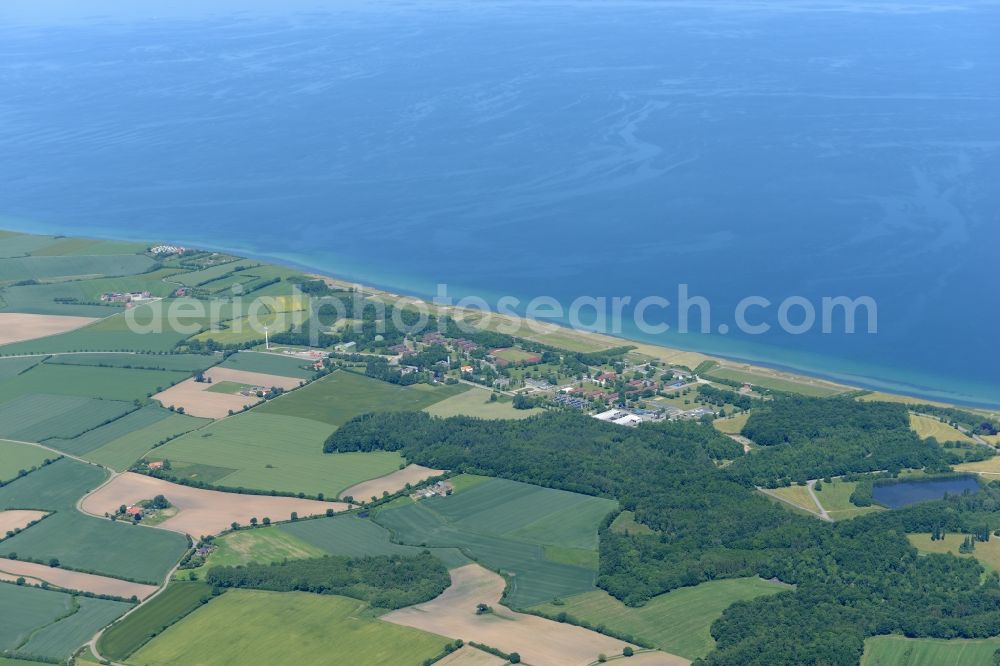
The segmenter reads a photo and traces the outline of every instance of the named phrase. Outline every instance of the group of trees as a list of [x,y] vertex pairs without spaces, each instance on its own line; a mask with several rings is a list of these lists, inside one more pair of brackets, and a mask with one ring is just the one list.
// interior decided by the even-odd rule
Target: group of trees
[[919,446],[899,436],[907,421],[905,410],[838,400],[803,401],[777,399],[747,425],[765,448],[746,456],[737,444],[703,424],[679,422],[655,423],[627,429],[570,412],[552,412],[520,421],[488,421],[466,418],[437,419],[421,413],[364,415],[346,424],[326,441],[325,451],[397,450],[412,462],[434,467],[485,474],[616,499],[653,533],[619,534],[606,527],[601,530],[599,585],[627,604],[639,605],[658,593],[712,579],[756,574],[795,585],[786,592],[731,606],[711,629],[718,648],[701,663],[724,666],[748,664],[857,664],[867,636],[896,632],[913,636],[982,637],[1000,634],[1000,582],[995,575],[982,579],[983,569],[976,561],[945,555],[918,556],[904,535],[938,529],[966,533],[998,527],[1000,484],[988,485],[983,491],[831,524],[789,512],[756,493],[750,460],[761,455],[781,478],[793,478],[798,463],[824,468],[811,454],[813,438],[827,441],[827,456],[846,463],[859,453],[854,439],[863,435],[861,446],[884,463],[894,462],[884,448],[893,443],[910,449],[900,464],[942,463],[941,449],[932,443]]
[[337,594],[363,600],[375,607],[393,609],[428,601],[441,594],[451,582],[446,567],[428,551],[423,551],[414,557],[380,556],[357,558],[329,556],[311,559],[287,561],[268,565],[256,564],[234,567],[213,567],[206,574],[206,583],[221,588],[246,588],[276,591],[302,591],[321,594]]

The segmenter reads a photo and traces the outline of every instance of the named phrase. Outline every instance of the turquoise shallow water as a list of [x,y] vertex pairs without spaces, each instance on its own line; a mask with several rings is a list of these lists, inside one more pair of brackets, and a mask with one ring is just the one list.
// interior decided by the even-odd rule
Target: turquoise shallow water
[[[485,3],[339,5],[336,11],[297,8],[279,16],[250,12],[148,17],[117,14],[65,22],[46,15],[3,21],[0,28],[0,206],[7,227],[198,243],[292,261],[322,271],[428,296],[443,282],[454,295],[553,297],[566,304],[579,296],[676,297],[680,282],[712,303],[711,335],[647,334],[626,323],[620,334],[946,399],[1000,405],[996,252],[1000,231],[1000,7],[994,2],[922,3]],[[817,304],[823,296],[872,296],[879,306],[877,335],[820,332],[747,335],[735,330],[733,313],[739,299],[756,294],[777,303],[794,294]],[[776,324],[773,310],[753,317]]]

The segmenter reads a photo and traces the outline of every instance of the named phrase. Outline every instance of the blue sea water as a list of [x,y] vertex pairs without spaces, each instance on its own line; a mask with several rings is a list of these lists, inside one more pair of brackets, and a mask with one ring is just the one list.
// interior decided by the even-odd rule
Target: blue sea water
[[[756,1],[319,3],[252,3],[238,10],[225,3],[81,3],[10,0],[0,12],[0,227],[193,243],[279,259],[403,291],[433,296],[440,282],[456,295],[574,298],[659,295],[676,302],[679,283],[712,303],[712,334],[646,334],[627,323],[620,334],[978,405],[1000,405],[1000,364],[997,353],[1000,223],[1000,5],[996,1]],[[872,296],[878,303],[878,334],[742,334],[730,324],[737,301],[757,294],[777,303],[789,296]]]

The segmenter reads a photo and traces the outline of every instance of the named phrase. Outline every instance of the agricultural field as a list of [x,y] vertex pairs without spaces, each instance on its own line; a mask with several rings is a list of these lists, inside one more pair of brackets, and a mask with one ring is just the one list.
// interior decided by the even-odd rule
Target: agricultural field
[[382,477],[363,482],[345,489],[342,493],[342,497],[350,497],[358,501],[366,502],[373,497],[380,498],[386,493],[390,495],[404,489],[407,484],[415,485],[429,478],[443,474],[445,470],[436,470],[414,464],[410,464],[404,468]]
[[87,431],[126,414],[137,408],[131,403],[76,396],[36,394],[25,396],[0,404],[0,436],[12,440],[39,442],[53,438],[71,439]]
[[814,397],[829,397],[843,392],[843,390],[817,380],[810,380],[794,381],[774,375],[727,367],[716,367],[703,374],[708,379],[714,378],[753,384],[752,386]]
[[8,231],[0,231],[0,258],[5,258],[25,256],[58,242],[58,237],[28,234]]
[[995,654],[1000,648],[1000,638],[977,640],[954,639],[948,640],[925,638],[913,639],[895,635],[871,637],[865,641],[865,651],[861,662],[862,666],[937,666],[945,664],[949,666],[985,666],[995,663]]
[[9,533],[28,528],[33,523],[47,516],[48,512],[43,511],[25,510],[2,510],[0,513],[0,540],[6,538]]
[[[131,608],[131,604],[76,596],[57,591],[40,589],[35,587],[0,584],[0,615],[4,620],[0,625],[0,650],[36,656],[54,660],[65,660],[101,628]],[[19,661],[15,664],[29,663]]]
[[172,626],[135,653],[128,661],[138,666],[172,666],[176,664],[197,664],[201,666],[228,666],[232,664],[328,664],[331,655],[336,655],[337,662],[354,666],[381,666],[385,664],[418,664],[441,653],[448,641],[432,634],[385,623],[375,618],[364,602],[332,595],[319,595],[297,592],[283,593],[243,590],[230,590],[206,604]]
[[315,381],[303,388],[269,402],[257,409],[261,413],[291,416],[305,418],[335,426],[339,426],[356,416],[375,411],[418,411],[469,389],[465,385],[435,386],[420,384],[404,387],[341,370]]
[[58,237],[52,237],[49,242],[30,253],[35,256],[49,256],[96,255],[143,254],[149,246],[145,243],[127,241]]
[[458,547],[490,569],[506,571],[513,575],[506,599],[512,607],[524,607],[594,589],[597,569],[579,564],[596,562],[597,526],[618,505],[614,501],[499,479],[489,479],[451,496],[432,498],[378,511],[374,520],[390,531],[399,542],[414,546]]
[[[452,585],[440,596],[429,602],[393,611],[383,616],[385,621],[441,635],[489,645],[508,653],[517,652],[526,664],[557,664],[571,666],[587,666],[597,661],[599,655],[621,655],[625,647],[639,648],[624,641],[579,627],[509,610],[499,604],[506,584],[504,578],[476,564],[471,564],[451,571]],[[688,664],[687,660],[665,653],[650,653],[651,659],[634,657],[636,663],[660,666],[680,666]],[[493,612],[477,615],[476,608],[481,603],[490,606]]]
[[152,600],[103,632],[97,644],[99,652],[105,657],[117,661],[124,660],[155,636],[174,623],[199,607],[211,597],[211,588],[203,583],[181,582],[174,582]]
[[213,340],[221,345],[234,345],[257,341],[265,342],[265,328],[273,334],[282,331],[287,331],[293,327],[302,327],[306,321],[309,313],[304,311],[278,312],[263,310],[254,317],[243,317],[219,323],[219,327],[208,330],[198,334],[193,339],[202,342]]
[[[384,555],[415,556],[424,548],[393,543],[389,531],[379,525],[371,519],[358,517],[356,512],[335,517],[289,523],[271,528],[292,535],[302,542],[306,543],[330,555],[353,557]],[[449,568],[454,568],[468,564],[471,561],[456,548],[430,548],[429,550]]]
[[[173,413],[168,412],[168,417],[156,421],[145,427],[133,430],[104,444],[82,456],[91,461],[119,471],[128,469],[145,454],[158,444],[209,424],[209,420]],[[159,409],[152,406],[143,409]]]
[[158,401],[164,406],[182,408],[185,412],[194,416],[209,418],[221,418],[240,411],[261,401],[256,393],[242,390],[257,387],[268,389],[275,387],[289,390],[299,387],[302,380],[294,378],[246,371],[223,367],[213,367],[203,372],[205,381],[199,383],[195,378],[191,378],[153,396]]
[[579,620],[585,620],[595,625],[603,624],[612,630],[650,643],[667,652],[691,659],[702,658],[714,648],[715,642],[710,633],[711,625],[727,607],[734,603],[784,591],[791,588],[757,578],[742,578],[706,582],[692,587],[681,588],[655,597],[640,607],[628,607],[604,591],[595,591],[567,598],[558,602],[533,607],[549,616],[565,613]]
[[919,436],[925,439],[933,437],[939,442],[945,442],[949,441],[967,443],[976,442],[971,437],[950,425],[930,416],[910,413],[909,417],[911,429]]
[[0,345],[24,342],[72,331],[91,324],[97,320],[91,317],[81,316],[70,316],[47,314],[31,314],[4,312],[0,312]]
[[135,597],[140,600],[148,597],[158,589],[156,586],[139,584],[112,578],[79,572],[37,563],[0,558],[0,572],[14,576],[23,576],[29,579],[42,580],[53,586],[69,591],[77,591],[129,599]]
[[309,367],[312,363],[303,359],[287,355],[242,351],[226,358],[218,367],[231,369],[304,379],[310,379],[316,372]]
[[83,299],[80,286],[88,282],[69,282],[47,283],[30,285],[10,286],[0,290],[0,312],[95,318],[104,318],[122,311],[123,306],[116,304],[110,304],[95,302],[89,299]]
[[[0,346],[0,354],[12,355],[25,354],[83,352],[119,352],[128,351],[154,353],[171,352],[178,343],[199,332],[207,325],[210,308],[210,304],[193,299],[171,299],[141,305],[106,318],[88,326],[69,332],[29,341]],[[177,315],[173,323],[170,316],[172,312]]]
[[149,405],[99,427],[88,431],[77,437],[71,439],[53,438],[46,441],[46,445],[72,455],[83,456],[135,431],[142,430],[174,415],[171,411],[153,405]]
[[222,360],[222,356],[215,354],[153,354],[131,353],[90,353],[88,354],[63,354],[52,356],[46,359],[46,364],[112,367],[117,368],[175,371],[188,373],[207,369]]
[[215,548],[206,559],[204,565],[196,568],[179,570],[175,575],[175,579],[184,581],[203,579],[203,575],[208,569],[218,566],[238,566],[254,563],[266,564],[288,560],[322,557],[329,553],[297,537],[289,531],[273,526],[230,532],[217,538],[212,542]]
[[5,483],[17,477],[22,470],[29,471],[38,466],[48,459],[55,459],[58,455],[41,448],[9,441],[0,440],[0,485]]
[[259,266],[261,262],[245,259],[219,264],[200,270],[186,273],[176,278],[177,283],[190,287],[196,287],[219,279],[237,269],[244,269]]
[[42,361],[46,357],[39,356],[35,357],[22,357],[0,358],[0,381],[15,377],[33,367]]
[[242,494],[201,489],[173,483],[148,476],[129,472],[120,475],[82,500],[81,509],[89,514],[100,516],[113,513],[122,505],[130,506],[163,494],[178,512],[157,523],[160,528],[190,535],[194,538],[219,533],[229,528],[233,522],[247,526],[253,518],[279,520],[287,520],[294,514],[304,517],[324,514],[331,509],[338,512],[348,509],[344,503],[331,503],[293,497]]
[[[191,432],[156,449],[151,459],[170,459],[173,468],[172,475],[222,486],[271,490],[337,497],[345,489],[358,483],[383,476],[399,469],[404,462],[399,454],[386,452],[325,454],[321,448],[332,430],[330,426],[313,420],[265,413],[262,406],[244,414],[221,420],[205,428]],[[269,402],[265,407],[288,397]],[[305,391],[307,387],[296,391],[292,395]]]
[[969,554],[960,553],[959,548],[967,535],[957,533],[946,534],[942,540],[932,541],[929,534],[908,534],[907,536],[911,544],[923,553],[950,553],[958,557],[974,557],[989,571],[995,571],[1000,572],[1000,538],[992,538],[987,542],[976,542],[974,551]]
[[119,254],[120,255],[38,256],[0,258],[0,281],[17,281],[31,279],[41,281],[57,279],[133,275],[145,272],[154,266],[154,262],[151,258],[141,255]]
[[0,403],[25,395],[41,393],[82,396],[114,400],[132,401],[138,399],[145,400],[148,395],[188,378],[188,373],[183,372],[51,364],[43,362],[13,378],[0,381]]
[[62,459],[0,489],[0,509],[33,509],[54,512],[36,525],[4,541],[4,553],[17,553],[19,559],[31,559],[47,562],[55,557],[64,567],[157,585],[187,548],[184,536],[165,531],[142,528],[84,515],[75,510],[77,500],[106,480],[105,472],[99,468],[67,459]]
[[510,398],[490,402],[492,392],[485,389],[471,388],[466,391],[445,399],[423,409],[429,414],[445,418],[455,416],[468,416],[491,419],[517,419],[530,417],[541,412],[539,408],[524,410],[514,409]]

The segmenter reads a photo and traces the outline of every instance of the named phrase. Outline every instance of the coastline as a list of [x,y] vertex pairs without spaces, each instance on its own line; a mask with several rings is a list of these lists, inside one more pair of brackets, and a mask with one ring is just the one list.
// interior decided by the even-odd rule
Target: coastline
[[[823,387],[840,392],[864,390],[895,398],[974,410],[1000,418],[1000,401],[990,402],[971,396],[957,396],[947,391],[937,392],[917,386],[877,377],[848,373],[835,373],[812,367],[804,367],[751,355],[699,350],[696,345],[690,347],[669,345],[628,336],[624,333],[612,334],[573,328],[563,323],[551,320],[541,321],[492,313],[491,317],[517,328],[515,335],[556,346],[560,343],[551,341],[572,339],[595,350],[628,344],[636,347],[638,352],[673,364],[693,368],[703,361],[716,361],[721,367],[806,386]],[[379,295],[389,300],[407,299],[425,304],[433,311],[461,314],[463,319],[479,315],[479,311],[435,304],[421,291],[379,284],[379,280],[340,273],[305,263],[298,258],[279,254],[268,255],[234,245],[227,246],[198,240],[171,238],[154,240],[134,234],[112,234],[101,231],[78,236],[102,240],[122,240],[142,242],[164,242],[224,253],[291,268],[342,287],[359,288],[372,295]],[[0,216],[0,229],[20,233],[77,236],[58,227]],[[546,328],[542,334],[531,330],[531,326]]]

